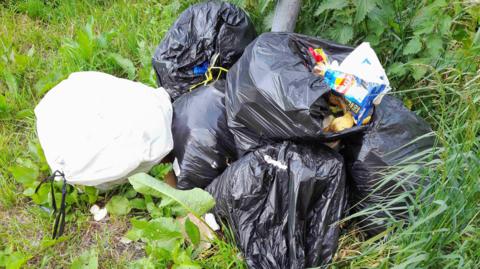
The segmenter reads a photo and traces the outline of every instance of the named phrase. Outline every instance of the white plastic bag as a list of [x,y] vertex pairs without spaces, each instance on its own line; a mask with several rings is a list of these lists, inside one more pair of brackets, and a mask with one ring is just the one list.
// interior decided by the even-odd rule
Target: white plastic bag
[[58,170],[64,173],[68,183],[98,187],[104,189],[124,182],[127,177],[135,173],[148,171],[172,150],[173,144],[171,129],[172,107],[169,95],[163,88],[155,89],[139,83],[98,72],[78,72],[71,75],[48,92],[35,109],[37,121],[37,133],[48,163],[53,171]]

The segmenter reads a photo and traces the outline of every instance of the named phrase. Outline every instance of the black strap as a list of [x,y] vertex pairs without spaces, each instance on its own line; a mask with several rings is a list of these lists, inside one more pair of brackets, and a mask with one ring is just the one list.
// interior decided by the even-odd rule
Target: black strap
[[[56,215],[54,224],[53,233],[53,239],[56,239],[63,235],[64,230],[65,226],[66,206],[67,184],[65,176],[63,172],[57,170],[53,174],[41,181],[39,185],[36,188],[35,192],[36,194],[42,185],[50,180],[51,186],[51,194],[52,200],[53,214]],[[63,180],[62,193],[62,197],[60,207],[57,214],[57,206],[55,197],[54,184],[55,179],[57,176],[61,177]]]

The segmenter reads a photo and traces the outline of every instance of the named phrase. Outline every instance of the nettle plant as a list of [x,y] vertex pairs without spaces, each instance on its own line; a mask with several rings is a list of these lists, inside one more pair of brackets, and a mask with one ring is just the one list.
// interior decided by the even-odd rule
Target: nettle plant
[[[468,3],[456,2],[441,0],[416,0],[412,1],[398,0],[326,0],[318,3],[312,1],[305,3],[297,28],[305,33],[331,39],[344,44],[357,45],[364,41],[370,42],[387,69],[389,77],[393,79],[395,86],[401,86],[406,79],[418,81],[425,77],[428,71],[446,64],[446,60],[463,59],[465,55],[451,55],[447,58],[444,51],[451,46],[462,47],[466,50],[471,49],[474,44],[459,44],[454,40],[464,40],[466,36],[474,34],[479,13],[477,9],[468,7]],[[302,16],[302,14],[314,14],[313,20],[310,16]]]

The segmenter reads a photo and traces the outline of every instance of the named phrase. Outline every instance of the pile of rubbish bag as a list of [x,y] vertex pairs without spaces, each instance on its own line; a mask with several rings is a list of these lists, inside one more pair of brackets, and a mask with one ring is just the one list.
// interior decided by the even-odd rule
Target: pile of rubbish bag
[[97,72],[76,72],[49,91],[35,109],[38,136],[50,168],[68,184],[88,185],[105,189],[122,183],[126,177],[138,172],[146,172],[170,153],[178,189],[204,188],[216,199],[214,215],[231,227],[249,268],[301,268],[323,266],[333,261],[341,231],[340,223],[344,218],[373,207],[382,208],[366,215],[359,214],[353,219],[370,237],[386,230],[389,218],[407,219],[410,201],[397,198],[407,192],[414,193],[428,183],[428,179],[418,170],[389,175],[391,170],[403,164],[419,162],[434,145],[432,130],[426,122],[404,106],[400,100],[388,94],[390,87],[388,79],[375,53],[367,42],[355,48],[314,37],[291,33],[264,33],[258,36],[247,14],[233,4],[211,1],[192,6],[183,12],[162,40],[152,58],[159,88],[155,89],[138,83]]

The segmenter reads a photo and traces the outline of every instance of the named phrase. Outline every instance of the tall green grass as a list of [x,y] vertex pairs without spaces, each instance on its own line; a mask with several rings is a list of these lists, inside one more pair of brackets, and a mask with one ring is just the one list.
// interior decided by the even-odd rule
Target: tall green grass
[[[414,201],[408,209],[410,213],[409,225],[405,226],[401,222],[389,220],[391,230],[365,242],[351,238],[358,237],[358,231],[353,230],[342,238],[342,246],[346,251],[340,251],[335,267],[348,266],[352,268],[377,266],[385,268],[476,268],[480,265],[479,240],[480,228],[480,189],[479,185],[480,173],[479,136],[480,124],[478,120],[479,106],[480,73],[452,73],[452,70],[444,70],[437,79],[425,79],[428,84],[428,90],[436,96],[435,106],[429,107],[429,112],[436,125],[436,134],[440,143],[433,154],[439,157],[421,164],[430,180],[430,184],[420,189],[418,193],[413,193]],[[417,170],[419,163],[410,164],[400,169],[413,171]],[[368,215],[379,208],[371,208],[359,213]],[[416,91],[421,91],[425,87],[418,87]],[[412,195],[406,193],[402,196]]]

